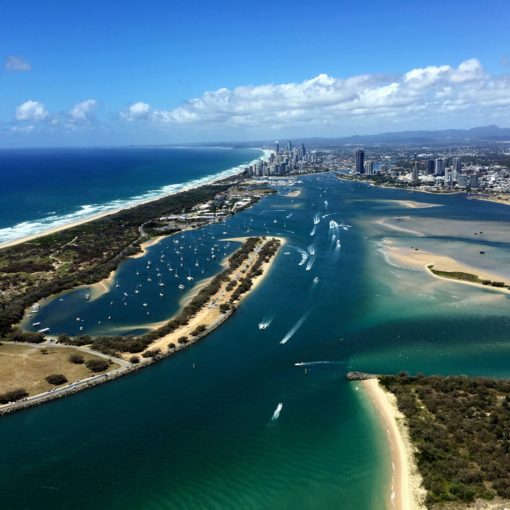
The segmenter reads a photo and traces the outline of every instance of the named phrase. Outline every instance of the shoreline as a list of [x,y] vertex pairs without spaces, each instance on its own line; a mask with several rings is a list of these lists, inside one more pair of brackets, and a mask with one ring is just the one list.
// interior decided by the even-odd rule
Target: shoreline
[[[255,161],[267,159],[272,151],[267,149],[253,148],[262,152],[260,157],[247,163],[237,166],[232,169],[227,169],[222,171],[208,179],[198,183],[193,181],[179,189],[175,190],[152,197],[135,201],[123,207],[101,212],[94,215],[43,230],[39,232],[27,235],[16,239],[0,242],[0,249],[12,247],[27,242],[49,235],[53,234],[94,221],[100,219],[143,205],[206,185],[211,185],[230,178],[239,176],[243,171],[240,167],[252,164]],[[233,172],[228,175],[223,175],[228,172]]]
[[[222,303],[215,303],[214,298],[218,300],[225,294],[223,302],[227,302],[233,292],[225,292],[226,282],[220,288],[191,319],[189,323],[155,340],[139,353],[120,353],[116,356],[110,356],[95,350],[88,346],[75,346],[71,344],[56,344],[50,340],[39,344],[25,344],[32,346],[43,348],[47,346],[54,346],[72,348],[105,358],[111,358],[119,363],[120,367],[106,374],[102,373],[60,387],[58,391],[49,391],[30,396],[25,399],[13,402],[0,406],[0,416],[43,404],[116,379],[158,362],[193,345],[214,331],[233,315],[241,302],[253,292],[268,274],[281,248],[286,242],[286,238],[276,237],[261,238],[261,246],[253,252],[252,256],[247,259],[246,263],[239,266],[231,276],[236,277],[242,282],[241,274],[249,272],[256,262],[259,250],[269,242],[277,240],[279,245],[268,262],[263,262],[261,268],[261,274],[253,278],[251,288],[239,296],[233,306],[223,313],[219,310]],[[197,326],[203,323],[205,318],[214,320],[205,329],[194,335],[184,344],[177,341],[185,332],[196,330]],[[174,348],[158,352],[156,356],[143,357],[143,353],[168,346],[174,342]],[[186,303],[181,303],[181,309],[175,314],[163,322],[166,323],[182,312]],[[128,360],[134,356],[140,360],[136,363],[132,363]],[[215,305],[214,311],[210,309],[211,304]]]
[[389,500],[386,506],[392,510],[426,510],[422,502],[424,498],[424,491],[421,485],[421,478],[418,472],[414,457],[413,448],[411,444],[402,413],[398,410],[395,397],[384,390],[376,378],[359,381],[361,386],[379,415],[382,427],[386,430],[392,463],[392,477]]
[[458,283],[471,286],[480,289],[492,291],[505,294],[510,294],[510,290],[504,287],[500,287],[454,278],[445,277],[434,273],[429,266],[433,266],[435,270],[448,273],[464,273],[476,276],[481,280],[500,281],[504,281],[508,280],[504,276],[463,263],[450,257],[427,251],[386,244],[379,249],[388,260],[399,266],[408,269],[424,270],[429,275],[443,282]]
[[[255,263],[258,250],[271,241],[278,240],[280,244],[269,262],[264,262],[261,267],[262,273],[251,280],[251,287],[247,292],[243,293],[227,312],[221,312],[221,306],[230,302],[229,299],[234,292],[227,289],[228,281],[223,283],[215,294],[211,296],[198,312],[190,319],[189,323],[184,325],[152,342],[142,353],[156,349],[166,348],[168,356],[186,346],[193,344],[213,331],[235,312],[240,303],[256,289],[269,273],[279,251],[286,244],[286,239],[278,236],[264,238],[259,248],[240,266],[229,276],[232,281],[242,281],[244,273],[248,273]],[[193,331],[205,323],[209,326],[199,335],[193,335]],[[189,341],[181,345],[178,340],[185,335]],[[237,238],[245,241],[249,238]],[[229,260],[225,259],[225,266]],[[181,312],[185,305],[181,305]],[[167,321],[173,320],[171,316]],[[175,346],[170,350],[171,345]],[[179,312],[174,316],[178,316]]]

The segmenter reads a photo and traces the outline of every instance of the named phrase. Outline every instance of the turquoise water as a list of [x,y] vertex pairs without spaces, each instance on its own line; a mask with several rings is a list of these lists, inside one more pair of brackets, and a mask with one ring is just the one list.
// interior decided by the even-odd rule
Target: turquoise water
[[[222,224],[166,240],[151,248],[145,258],[129,261],[121,266],[112,292],[89,304],[75,292],[42,308],[38,319],[50,322],[53,330],[75,332],[76,316],[83,318],[83,331],[127,331],[142,327],[176,309],[192,285],[181,292],[166,273],[142,288],[142,296],[132,294],[148,261],[161,265],[161,254],[177,265],[183,257],[182,274],[199,259],[199,271],[193,283],[215,272],[220,257],[206,261],[215,243],[223,257],[237,246],[225,238],[268,233],[287,238],[267,278],[245,301],[226,324],[195,346],[141,372],[87,392],[0,420],[2,504],[7,508],[276,509],[380,509],[387,502],[390,465],[384,432],[356,383],[346,383],[344,374],[351,369],[381,372],[412,371],[509,376],[508,356],[509,299],[501,294],[436,280],[426,273],[389,264],[378,249],[385,238],[399,243],[472,243],[440,229],[442,219],[470,220],[482,218],[491,225],[507,228],[510,209],[494,204],[469,201],[462,197],[442,197],[379,189],[340,181],[330,175],[304,177],[298,187],[302,194],[292,199],[283,190]],[[438,220],[437,238],[413,238],[402,233],[383,230],[373,221],[391,215],[409,217],[410,224],[426,217]],[[410,210],[394,202],[390,207],[373,199],[403,199],[439,203],[441,207]],[[478,240],[489,255],[506,261],[507,242]],[[111,325],[97,324],[97,317],[112,316]],[[165,282],[165,298],[158,297],[159,278]],[[266,330],[258,329],[258,322],[273,319]],[[283,405],[278,419],[271,420],[279,402]],[[175,239],[187,247],[176,255]],[[299,266],[303,252],[308,253],[306,262]],[[311,236],[315,216],[320,220]]]

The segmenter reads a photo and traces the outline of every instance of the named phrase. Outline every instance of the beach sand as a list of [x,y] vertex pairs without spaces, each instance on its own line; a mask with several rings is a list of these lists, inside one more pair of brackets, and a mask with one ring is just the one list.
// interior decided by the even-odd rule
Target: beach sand
[[[192,317],[187,325],[183,326],[159,339],[152,343],[147,350],[158,349],[165,353],[168,352],[168,347],[170,343],[175,345],[174,352],[186,347],[191,343],[193,343],[198,339],[191,334],[199,325],[205,325],[207,329],[199,338],[204,336],[214,329],[226,319],[230,315],[221,313],[220,308],[221,304],[228,303],[234,290],[230,291],[225,290],[228,282],[224,282],[216,294],[211,297],[206,305],[203,306],[196,315]],[[264,263],[261,268],[262,274],[252,280],[252,286],[248,292],[241,295],[239,302],[252,293],[268,274],[277,254],[274,255],[268,263]],[[244,272],[248,272],[256,260],[256,255],[255,253],[229,276],[232,281],[238,280],[243,277]],[[272,239],[279,239],[281,243],[279,250],[285,245],[285,238],[270,236],[263,241],[264,243]],[[183,336],[187,336],[189,340],[187,344],[182,345],[178,343],[178,339]],[[189,302],[190,298],[198,292],[195,288],[190,295],[186,296],[185,301]],[[245,241],[247,238],[235,238],[236,241]],[[128,359],[131,356],[126,354],[124,359]],[[199,286],[203,288],[203,281]]]
[[392,264],[408,269],[423,270],[427,271],[430,275],[442,281],[457,283],[502,293],[510,294],[509,289],[494,287],[472,282],[442,277],[431,272],[428,266],[432,265],[435,270],[447,272],[461,272],[476,275],[482,280],[501,281],[508,282],[507,278],[496,271],[491,271],[463,263],[451,257],[423,250],[417,250],[413,248],[400,246],[395,244],[388,240],[385,240],[384,245],[381,249],[388,261]]
[[404,422],[404,417],[397,407],[395,397],[384,390],[376,379],[368,379],[360,382],[380,416],[382,424],[387,433],[392,463],[392,476],[390,496],[387,508],[394,510],[425,510],[424,501],[425,493],[421,483],[421,478],[416,467],[413,450]]
[[[110,210],[100,213],[72,222],[61,225],[27,236],[0,243],[0,249],[10,247],[42,237],[52,234],[93,221],[112,215],[116,214],[122,211],[134,208],[138,206],[157,201],[161,199],[197,188],[196,184],[189,184],[176,191],[139,201],[131,206]],[[212,178],[207,182],[205,182],[198,187],[210,185],[228,178],[239,176],[244,171],[240,168],[237,172],[229,176],[222,175]],[[267,159],[271,151],[264,149],[262,159]]]

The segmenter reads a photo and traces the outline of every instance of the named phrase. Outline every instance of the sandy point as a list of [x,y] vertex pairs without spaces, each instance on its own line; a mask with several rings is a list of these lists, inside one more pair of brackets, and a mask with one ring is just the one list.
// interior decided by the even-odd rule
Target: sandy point
[[426,495],[422,485],[422,480],[417,468],[414,455],[414,449],[410,441],[402,413],[398,410],[395,396],[382,388],[377,379],[359,381],[378,413],[382,424],[387,434],[392,464],[392,476],[390,492],[386,507],[392,510],[425,510],[424,500]]

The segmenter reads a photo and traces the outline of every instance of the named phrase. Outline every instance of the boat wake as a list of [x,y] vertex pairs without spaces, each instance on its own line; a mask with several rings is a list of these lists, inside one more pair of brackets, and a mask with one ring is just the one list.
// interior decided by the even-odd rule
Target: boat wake
[[308,313],[307,313],[301,317],[287,333],[282,339],[279,344],[284,344],[294,336],[294,335],[306,320],[308,316]]
[[310,236],[314,236],[315,235],[317,226],[315,225],[314,225],[310,233]]
[[309,259],[306,266],[306,271],[310,271],[313,266],[314,262],[315,262],[316,256],[314,255],[312,255]]
[[283,404],[279,402],[272,416],[271,421],[277,421],[280,416],[281,411],[283,407]]
[[300,248],[296,248],[299,253],[300,253],[301,257],[301,259],[298,265],[300,266],[304,265],[307,260],[309,256],[309,254],[304,250]]
[[343,365],[344,363],[336,361],[313,361],[309,362],[298,362],[294,364],[294,366],[299,367],[308,367],[322,365]]
[[261,322],[258,323],[258,326],[259,330],[263,330],[267,329],[270,325],[274,317],[270,317],[272,318],[263,318]]
[[313,221],[314,225],[316,225],[320,223],[321,219],[321,217],[319,213],[316,213],[314,216]]

